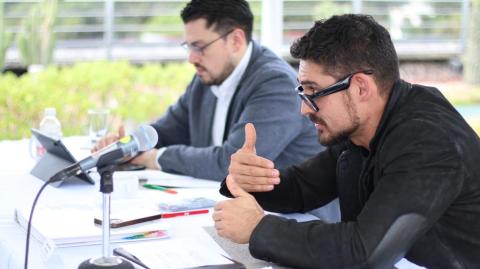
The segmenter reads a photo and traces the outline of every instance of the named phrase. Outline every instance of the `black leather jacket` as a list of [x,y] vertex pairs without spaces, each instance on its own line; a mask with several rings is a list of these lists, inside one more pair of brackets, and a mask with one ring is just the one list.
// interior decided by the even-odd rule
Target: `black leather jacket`
[[[301,223],[271,215],[265,216],[254,231],[250,239],[250,252],[254,257],[298,268],[390,268],[403,257],[416,264],[430,268],[480,268],[480,139],[439,91],[433,88],[398,81],[394,86],[378,129],[370,145],[370,151],[347,142],[328,148],[310,160],[281,172],[281,183],[271,192],[253,194],[265,210],[277,212],[304,212],[321,206],[339,196],[342,218],[342,223],[328,224],[318,221]],[[222,185],[221,193],[228,195],[228,190]]]

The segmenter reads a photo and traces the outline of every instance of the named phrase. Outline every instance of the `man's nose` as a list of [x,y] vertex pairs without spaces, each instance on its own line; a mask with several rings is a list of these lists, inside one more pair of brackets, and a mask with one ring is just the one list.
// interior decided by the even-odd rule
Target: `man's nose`
[[188,54],[188,59],[189,63],[193,64],[198,63],[199,63],[200,56],[199,53],[198,53],[194,51],[189,51]]
[[301,115],[306,116],[307,116],[310,114],[316,113],[315,112],[310,106],[305,103],[306,102],[302,100],[301,105]]

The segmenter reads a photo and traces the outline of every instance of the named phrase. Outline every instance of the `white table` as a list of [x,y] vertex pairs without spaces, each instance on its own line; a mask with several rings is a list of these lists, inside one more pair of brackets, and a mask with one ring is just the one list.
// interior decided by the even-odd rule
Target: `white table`
[[[35,163],[30,157],[28,151],[28,140],[19,140],[17,141],[0,141],[0,204],[0,269],[18,269],[23,268],[26,235],[24,230],[17,225],[14,220],[14,208],[19,207],[30,207],[37,191],[44,182],[30,175],[29,172]],[[285,268],[280,266],[255,259],[248,253],[248,245],[238,245],[219,237],[214,231],[211,214],[199,215],[162,220],[170,223],[169,234],[173,237],[183,237],[192,226],[204,227],[223,249],[235,259],[243,263],[249,268],[261,268],[271,266],[275,268]],[[49,258],[45,259],[40,250],[40,243],[32,237],[30,247],[29,268],[39,269],[76,268],[83,261],[89,258],[101,256],[102,250],[102,245],[61,248],[57,248]],[[47,187],[41,197],[37,206],[47,202],[52,199],[59,200],[77,201],[81,203],[89,199],[101,199],[101,194],[98,190],[98,176],[95,186],[76,182],[64,184],[59,188]],[[188,195],[195,192],[202,196],[207,196],[216,200],[225,199],[218,194],[218,188],[202,189],[179,189],[179,195]],[[71,145],[83,145],[79,137],[65,139],[68,148],[73,151],[74,157],[87,156],[89,152]],[[420,268],[404,260],[397,264],[397,268]],[[163,172],[166,177],[171,176]]]
[[[30,207],[37,192],[44,182],[30,175],[29,172],[36,162],[28,154],[28,140],[20,140],[16,141],[0,141],[0,164],[0,269],[19,269],[24,267],[25,242],[26,232],[14,220],[14,208]],[[89,258],[101,256],[102,252],[102,245],[75,247],[67,247],[57,248],[48,259],[42,254],[40,242],[32,237],[30,246],[29,267],[37,269],[76,268],[83,261]],[[192,216],[160,220],[168,223],[168,233],[170,237],[177,237],[188,236],[192,226],[199,227],[207,227],[208,232],[224,245],[230,247],[236,252],[233,258],[240,257],[249,261],[243,261],[250,268],[262,268],[271,264],[254,259],[249,255],[247,246],[241,246],[218,238],[212,226],[211,213]],[[65,182],[60,188],[56,188],[48,186],[40,197],[37,208],[43,204],[53,201],[59,201],[63,200],[71,202],[77,201],[80,203],[94,199],[101,200],[101,194],[98,187],[98,176],[94,175],[96,185],[91,185],[80,182]],[[179,195],[192,196],[194,192],[199,196],[212,198],[216,200],[226,199],[218,193],[218,188],[199,188],[197,189],[178,189]],[[79,138],[68,138],[64,141],[75,157],[88,156],[89,152],[71,145],[83,145],[83,140]],[[160,176],[175,177],[166,173],[159,172]],[[159,191],[158,195],[169,195]],[[152,191],[143,190],[151,194]]]

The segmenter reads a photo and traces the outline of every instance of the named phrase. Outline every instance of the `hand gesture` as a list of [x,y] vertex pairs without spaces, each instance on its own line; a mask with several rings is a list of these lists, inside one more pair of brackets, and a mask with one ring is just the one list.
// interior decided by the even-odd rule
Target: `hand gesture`
[[280,184],[279,171],[274,168],[274,163],[267,159],[256,155],[256,151],[255,147],[256,141],[256,132],[253,124],[247,123],[245,126],[245,142],[242,148],[231,156],[231,162],[229,168],[229,176],[243,189],[248,192],[264,192],[273,190],[275,184]]
[[215,207],[212,217],[214,221],[217,232],[220,236],[227,238],[237,243],[248,243],[252,233],[255,228],[264,216],[263,210],[252,195],[243,190],[234,180],[231,176],[228,176],[226,180],[229,191],[235,198],[230,200],[219,202]]

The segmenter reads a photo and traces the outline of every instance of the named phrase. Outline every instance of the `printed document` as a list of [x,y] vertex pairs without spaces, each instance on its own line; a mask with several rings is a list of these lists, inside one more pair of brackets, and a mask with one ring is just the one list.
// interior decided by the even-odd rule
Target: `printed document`
[[132,244],[122,245],[123,249],[132,254],[151,269],[165,269],[186,268],[209,265],[233,264],[233,262],[225,257],[229,257],[226,253],[202,228],[192,228],[195,232],[190,232],[184,236],[176,237],[173,236],[164,240],[151,241]]

